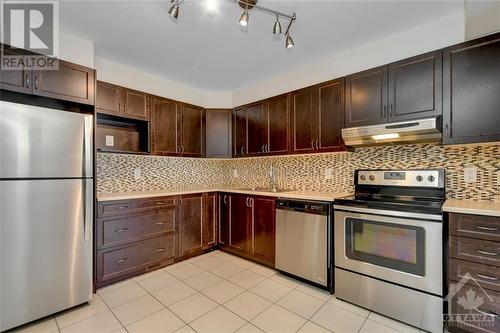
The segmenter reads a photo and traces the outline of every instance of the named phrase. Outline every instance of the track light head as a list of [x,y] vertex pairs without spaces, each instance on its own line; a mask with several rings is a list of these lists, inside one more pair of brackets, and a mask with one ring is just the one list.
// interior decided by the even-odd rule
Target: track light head
[[179,14],[179,6],[177,2],[170,7],[168,13],[172,18],[177,19]]
[[241,26],[246,27],[248,25],[249,15],[248,11],[246,8],[240,17],[239,22]]
[[273,30],[273,34],[280,34],[282,33],[282,29],[281,24],[279,20],[279,16],[280,15],[276,14],[276,20],[274,24]]
[[286,45],[285,43],[286,48],[293,48],[294,46],[294,42],[291,36],[289,35],[291,34],[287,34],[286,37]]

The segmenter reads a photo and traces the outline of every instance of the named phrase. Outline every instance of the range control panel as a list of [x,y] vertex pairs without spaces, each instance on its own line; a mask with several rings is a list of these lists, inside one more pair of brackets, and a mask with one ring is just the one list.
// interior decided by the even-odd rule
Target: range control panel
[[417,187],[425,187],[444,188],[444,169],[426,169],[424,170],[357,170],[355,176],[358,185],[369,185],[392,186]]

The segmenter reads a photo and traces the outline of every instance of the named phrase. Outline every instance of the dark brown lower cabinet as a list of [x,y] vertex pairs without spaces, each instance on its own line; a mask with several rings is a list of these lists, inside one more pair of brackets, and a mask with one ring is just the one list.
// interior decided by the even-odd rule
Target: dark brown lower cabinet
[[498,227],[500,223],[500,217],[495,217],[449,213],[449,224],[448,293],[448,331],[453,332],[473,332],[487,333],[500,332],[500,243]]
[[152,198],[99,202],[98,207],[95,241],[96,275],[95,287],[100,288],[109,284],[165,266],[211,249],[217,245],[217,193],[204,193],[177,197],[158,197]]
[[220,197],[219,244],[222,248],[234,254],[239,255],[251,260],[274,267],[275,259],[275,200],[272,198],[268,198],[235,194],[222,194]]

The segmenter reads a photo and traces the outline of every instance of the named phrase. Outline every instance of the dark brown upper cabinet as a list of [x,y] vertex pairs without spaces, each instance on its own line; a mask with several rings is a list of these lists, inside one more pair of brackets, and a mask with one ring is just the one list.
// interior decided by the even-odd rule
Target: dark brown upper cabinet
[[346,127],[354,127],[377,124],[383,123],[387,121],[387,82],[388,76],[387,67],[383,66],[358,73],[346,77]]
[[407,59],[388,65],[389,76],[388,107],[388,113],[389,121],[402,121],[428,117],[442,116],[442,51],[440,50]]
[[232,153],[232,128],[231,124],[232,120],[232,109],[205,109],[205,115],[206,123],[205,127],[206,135],[206,157],[219,158],[224,158],[231,157]]
[[344,83],[342,79],[338,79],[333,81],[299,90],[293,94],[293,105],[291,117],[292,129],[292,147],[291,149],[293,153],[325,151],[336,151],[344,148],[341,138],[341,131],[344,121]]
[[152,128],[152,141],[153,153],[159,155],[170,155],[181,156],[202,157],[204,154],[204,110],[203,108],[174,101],[159,97],[153,97]]
[[346,127],[354,127],[409,120],[438,116],[442,115],[442,51],[439,50],[400,61],[384,66],[372,69],[348,76],[346,80]]
[[200,107],[195,106],[182,103],[180,109],[181,113],[180,118],[181,141],[180,139],[181,153],[183,156],[200,157],[204,156],[204,109]]
[[[0,81],[0,88],[6,90],[24,93],[77,103],[91,105],[95,105],[95,70],[90,68],[60,60],[58,60],[58,70],[13,70],[9,71],[5,70],[1,70]],[[18,51],[6,47],[5,52],[7,54],[16,55]]]
[[238,157],[246,155],[247,149],[247,108],[241,107],[234,109],[233,114],[233,156]]
[[[0,89],[24,93],[32,93],[32,85],[33,83],[32,72],[30,69],[26,69],[22,66],[23,70],[1,70],[0,81]],[[6,55],[18,55],[21,54],[17,51],[6,47],[2,52]],[[2,60],[0,54],[0,61]]]
[[444,52],[444,89],[443,98],[444,102],[443,123],[444,134],[443,143],[448,144],[500,141],[500,33],[495,34],[446,48]]
[[111,115],[141,120],[149,120],[150,116],[149,107],[150,96],[146,93],[130,89],[104,82],[97,81],[97,89],[96,108],[98,113]]
[[289,149],[290,126],[289,125],[289,95],[285,94],[266,100],[264,104],[265,111],[264,134],[264,154],[278,154],[287,153]]
[[265,124],[265,117],[264,102],[259,102],[248,106],[245,106],[247,119],[247,144],[246,155],[250,156],[255,155],[262,155],[264,152],[264,135],[266,127]]

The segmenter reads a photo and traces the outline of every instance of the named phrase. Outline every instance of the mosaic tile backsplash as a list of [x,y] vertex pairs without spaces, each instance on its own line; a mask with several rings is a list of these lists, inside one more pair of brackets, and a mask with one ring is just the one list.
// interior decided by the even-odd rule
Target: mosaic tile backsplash
[[[446,146],[435,144],[419,144],[415,145],[387,146],[368,148],[359,148],[352,152],[231,159],[200,159],[165,157],[126,155],[99,153],[97,161],[97,183],[99,192],[111,192],[210,187],[243,187],[266,186],[270,183],[268,173],[271,166],[277,171],[279,184],[281,188],[294,189],[343,192],[353,190],[353,174],[355,169],[379,169],[444,168],[447,172],[446,176],[447,196],[451,198],[495,200],[500,200],[500,145]],[[473,183],[464,183],[463,170],[467,167],[477,167],[477,181]],[[142,177],[136,181],[133,176],[135,168],[141,168]]]

